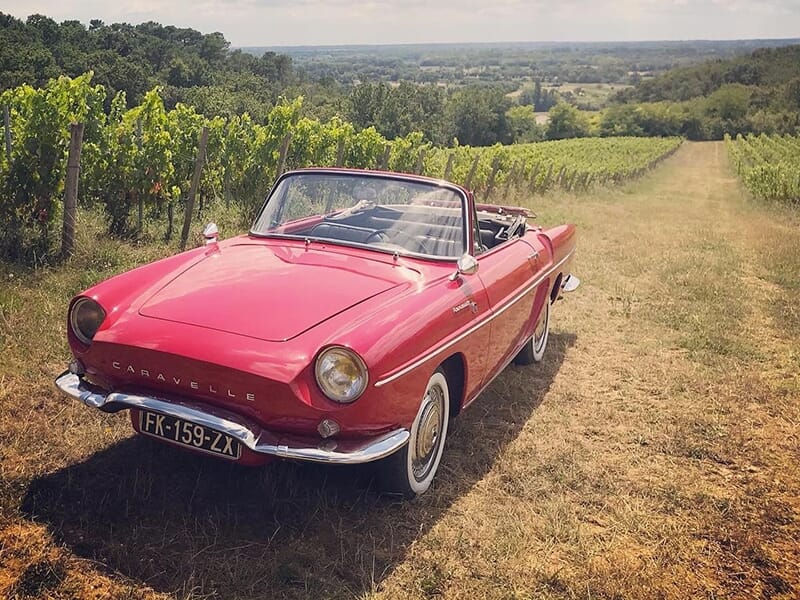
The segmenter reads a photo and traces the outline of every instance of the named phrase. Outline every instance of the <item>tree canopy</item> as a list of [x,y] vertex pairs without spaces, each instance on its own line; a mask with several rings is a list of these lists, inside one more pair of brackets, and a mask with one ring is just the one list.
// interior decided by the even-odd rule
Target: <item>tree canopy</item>
[[[147,91],[158,85],[165,89],[165,96],[170,103],[191,102],[201,111],[219,107],[221,97],[233,113],[245,109],[257,116],[265,114],[281,92],[294,81],[295,75],[290,57],[267,51],[260,57],[230,49],[230,45],[221,32],[204,34],[196,30],[151,22],[134,25],[119,23],[109,25],[95,19],[86,26],[74,20],[58,23],[45,15],[33,14],[24,21],[0,12],[0,90],[27,84],[37,87],[44,86],[51,79],[60,75],[76,77],[88,71],[94,71],[93,81],[114,92],[124,91],[130,102],[139,102]],[[260,107],[249,99],[260,97]]]

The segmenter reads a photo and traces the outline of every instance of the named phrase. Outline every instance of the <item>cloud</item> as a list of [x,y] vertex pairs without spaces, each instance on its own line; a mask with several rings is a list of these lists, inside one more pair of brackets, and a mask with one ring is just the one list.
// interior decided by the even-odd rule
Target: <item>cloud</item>
[[553,2],[514,0],[244,0],[129,0],[123,3],[110,3],[104,0],[6,0],[2,10],[21,18],[37,12],[59,20],[78,19],[86,23],[96,17],[108,23],[123,21],[136,23],[148,20],[198,29],[205,32],[222,31],[234,45],[272,45],[487,41],[551,41],[679,39],[717,39],[795,37],[800,33],[800,2],[792,0],[564,0]]

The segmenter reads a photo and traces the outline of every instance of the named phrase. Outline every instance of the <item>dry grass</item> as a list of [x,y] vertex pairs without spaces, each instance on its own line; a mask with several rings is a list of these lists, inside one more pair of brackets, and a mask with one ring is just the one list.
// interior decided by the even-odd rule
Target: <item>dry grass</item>
[[413,503],[397,503],[374,494],[370,469],[331,469],[279,463],[254,471],[187,455],[131,436],[125,417],[101,416],[57,396],[50,383],[67,358],[62,321],[66,299],[83,285],[164,251],[128,249],[91,243],[71,267],[22,274],[0,267],[0,597],[91,598],[430,598],[796,598],[800,593],[800,316],[800,219],[794,212],[749,204],[730,172],[720,144],[687,144],[654,173],[619,190],[535,200],[541,222],[573,221],[581,226],[579,273],[584,286],[557,306],[549,356],[540,368],[509,368],[456,423],[432,492]]

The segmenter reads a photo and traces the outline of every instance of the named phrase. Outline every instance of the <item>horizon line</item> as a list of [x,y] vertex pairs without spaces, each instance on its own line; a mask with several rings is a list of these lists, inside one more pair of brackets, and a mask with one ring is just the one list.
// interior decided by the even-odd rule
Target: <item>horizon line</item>
[[421,46],[462,46],[466,45],[483,46],[490,46],[536,44],[631,44],[658,43],[682,43],[705,42],[711,43],[730,42],[800,42],[800,37],[782,37],[776,38],[760,37],[752,38],[702,38],[668,39],[611,40],[565,40],[485,41],[407,42],[377,43],[364,42],[360,43],[300,44],[259,44],[229,45],[232,49],[255,48],[350,48],[359,47],[398,47]]

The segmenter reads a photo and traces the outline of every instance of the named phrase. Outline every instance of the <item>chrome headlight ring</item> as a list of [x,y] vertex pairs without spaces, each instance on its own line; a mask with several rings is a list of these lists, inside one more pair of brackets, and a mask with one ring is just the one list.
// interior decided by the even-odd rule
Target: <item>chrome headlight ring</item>
[[362,358],[352,350],[341,346],[331,346],[320,352],[315,360],[315,377],[318,386],[325,396],[335,402],[342,404],[349,404],[358,399],[366,389],[368,384],[368,370]]
[[77,300],[72,307],[70,312],[69,319],[70,327],[73,333],[80,342],[86,345],[90,344],[95,334],[102,324],[106,316],[106,312],[99,303],[92,299],[87,297],[82,297]]

